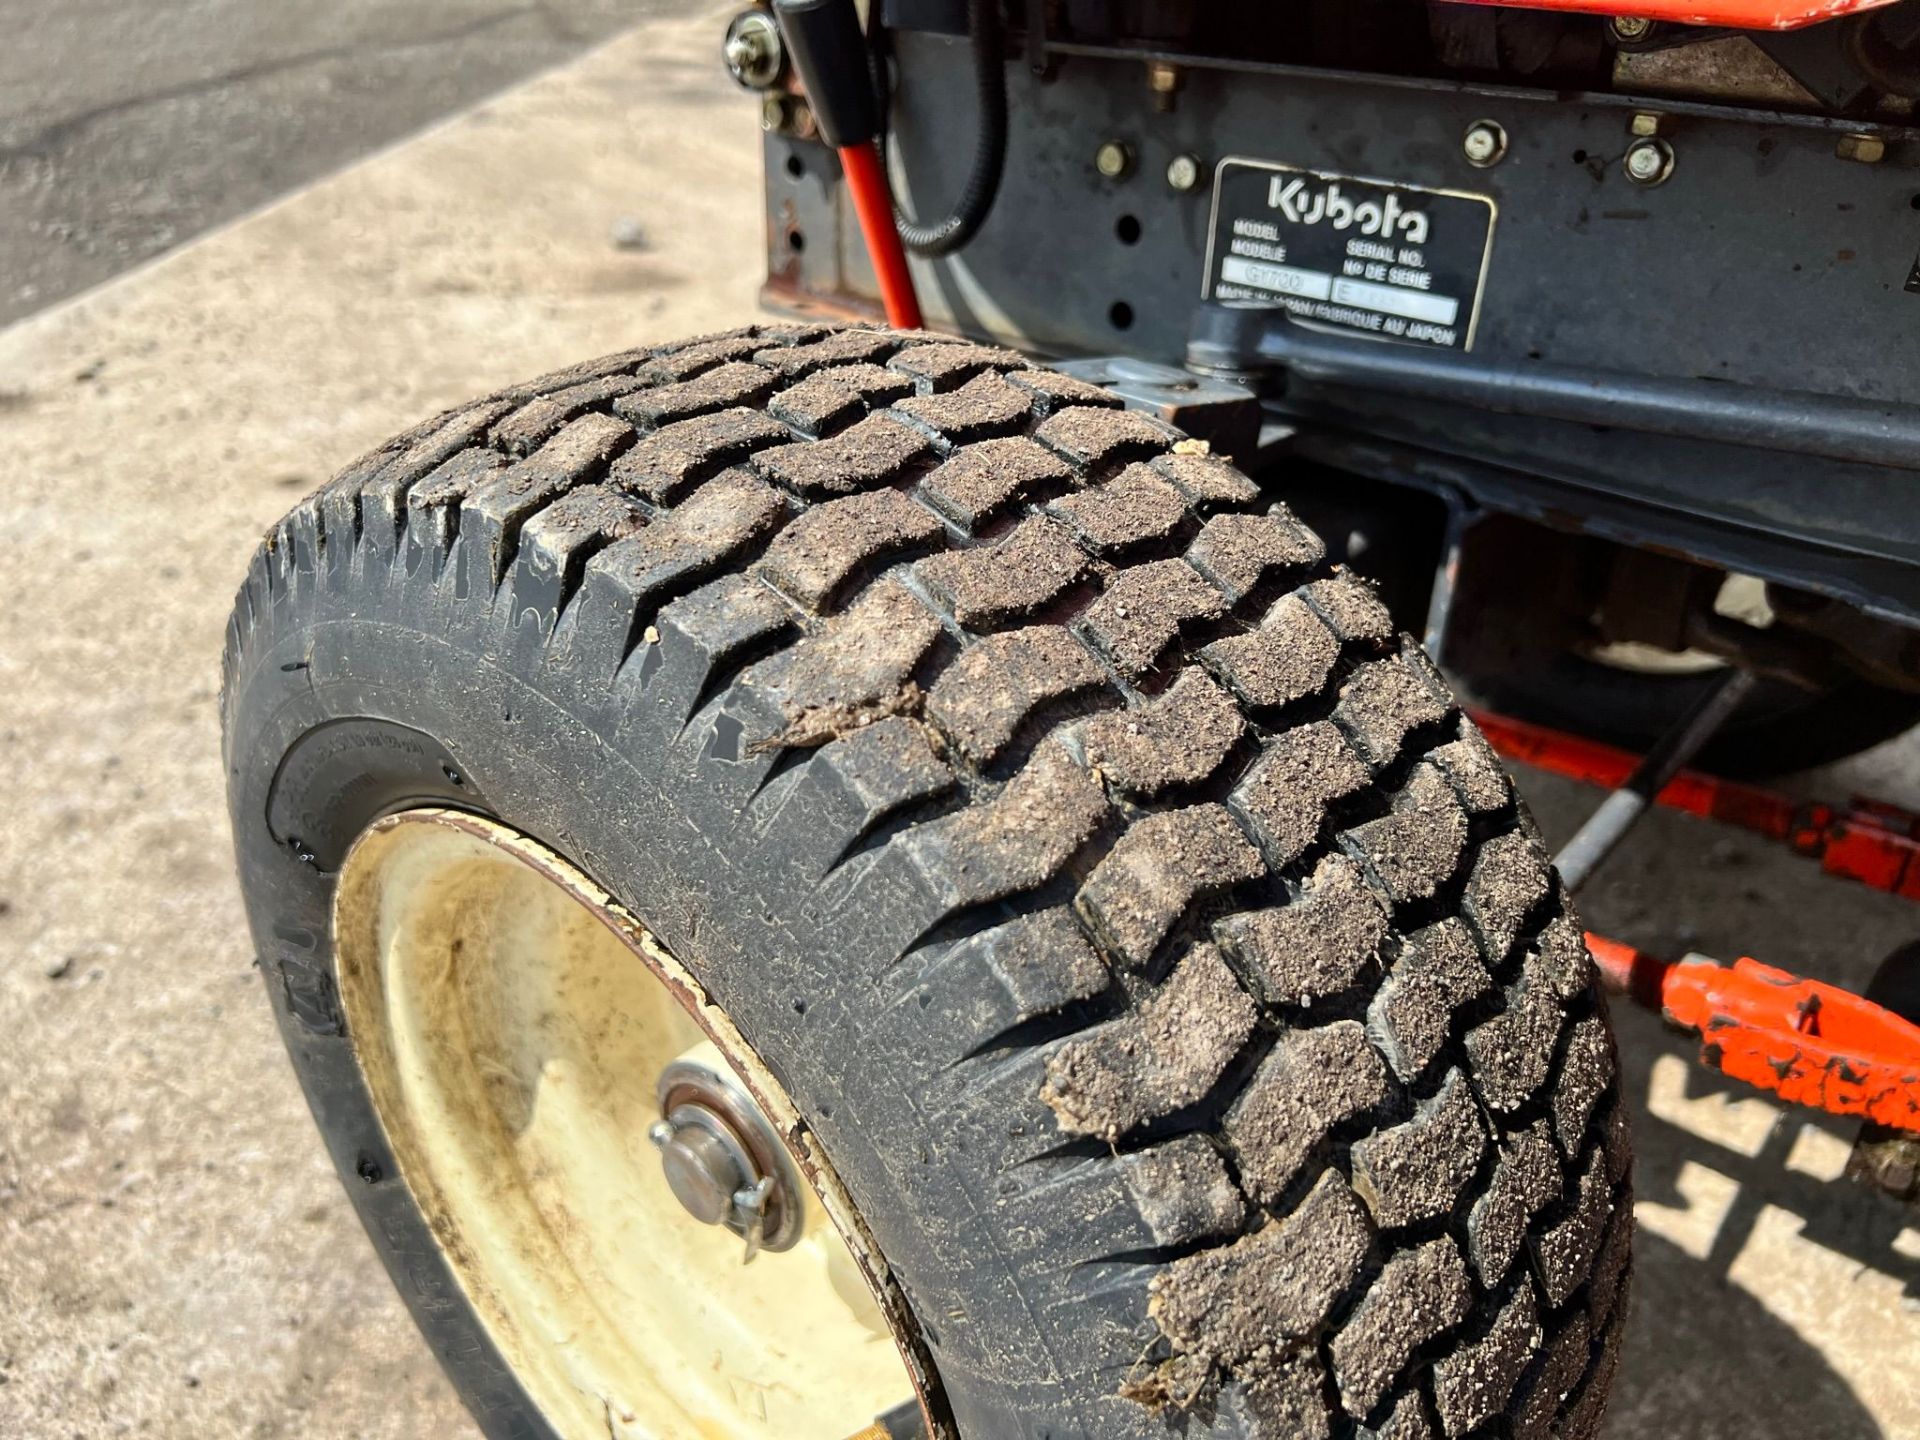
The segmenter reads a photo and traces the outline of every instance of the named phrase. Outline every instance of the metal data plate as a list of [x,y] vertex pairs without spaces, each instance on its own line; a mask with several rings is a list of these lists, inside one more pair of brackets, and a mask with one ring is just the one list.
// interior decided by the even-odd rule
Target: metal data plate
[[1285,307],[1298,319],[1312,325],[1449,349],[1471,349],[1489,261],[1497,206],[1489,196],[1335,174],[1272,162],[1229,157],[1217,167],[1207,249],[1204,298]]

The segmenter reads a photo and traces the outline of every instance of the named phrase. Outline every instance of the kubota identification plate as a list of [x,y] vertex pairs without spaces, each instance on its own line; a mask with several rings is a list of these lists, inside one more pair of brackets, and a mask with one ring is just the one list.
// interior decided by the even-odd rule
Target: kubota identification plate
[[1204,298],[1284,307],[1307,324],[1444,348],[1470,349],[1489,257],[1497,207],[1491,197],[1321,172],[1269,162],[1228,158],[1216,168]]

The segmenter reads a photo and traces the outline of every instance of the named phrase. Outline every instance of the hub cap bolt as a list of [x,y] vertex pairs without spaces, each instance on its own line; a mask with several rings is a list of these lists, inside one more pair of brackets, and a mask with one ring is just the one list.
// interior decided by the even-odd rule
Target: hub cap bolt
[[1674,151],[1666,141],[1654,138],[1636,140],[1628,149],[1624,158],[1624,169],[1629,179],[1635,184],[1650,187],[1664,183],[1671,175],[1674,164]]
[[649,1129],[648,1138],[660,1152],[663,1174],[672,1193],[691,1217],[703,1224],[723,1226],[746,1240],[746,1260],[751,1260],[766,1243],[769,1210],[778,1182],[774,1176],[761,1174],[744,1145],[721,1116],[699,1103],[684,1103]]
[[1489,119],[1472,123],[1466,132],[1463,141],[1463,152],[1469,163],[1481,169],[1496,165],[1505,156],[1508,146],[1508,139],[1503,127]]
[[663,1171],[670,1189],[688,1213],[705,1225],[723,1224],[732,1214],[734,1194],[747,1185],[750,1178],[736,1148],[725,1139],[718,1118],[694,1106],[681,1106],[671,1119],[659,1121],[649,1130],[649,1138],[660,1151]]

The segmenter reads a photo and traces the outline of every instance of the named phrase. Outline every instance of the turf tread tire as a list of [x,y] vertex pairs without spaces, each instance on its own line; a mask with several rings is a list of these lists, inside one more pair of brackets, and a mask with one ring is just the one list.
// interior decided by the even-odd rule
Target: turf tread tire
[[[1011,352],[920,334],[776,324],[608,356],[429,419],[350,465],[270,532],[240,592],[228,635],[222,700],[243,879],[285,1032],[344,1174],[381,1168],[327,1111],[342,1079],[323,941],[288,942],[298,886],[312,915],[359,813],[288,829],[283,757],[323,723],[393,725],[400,709],[542,731],[517,772],[456,741],[386,800],[472,803],[544,835],[630,902],[730,1007],[788,1083],[884,1242],[967,1435],[1214,1436],[1592,1436],[1619,1348],[1631,1230],[1628,1142],[1610,1030],[1567,898],[1503,772],[1422,653],[1286,509],[1173,429]],[[642,802],[567,770],[579,735],[648,765],[672,834],[648,888],[620,862]],[[407,1297],[492,1435],[541,1433],[510,1414],[511,1383],[473,1372],[475,1341],[415,1292]],[[757,981],[738,957],[834,921],[836,975],[776,963]],[[405,1201],[362,1201],[369,1228],[394,1261]],[[753,923],[697,882],[723,849]],[[382,644],[421,667],[362,665],[354,646]],[[438,669],[437,646],[472,657],[473,675]],[[399,701],[440,676],[447,695]]]

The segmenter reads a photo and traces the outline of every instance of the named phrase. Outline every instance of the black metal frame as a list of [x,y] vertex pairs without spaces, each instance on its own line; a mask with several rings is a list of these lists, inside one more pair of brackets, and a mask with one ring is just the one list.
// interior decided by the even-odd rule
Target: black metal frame
[[[1182,364],[1201,303],[1210,185],[1182,193],[1166,177],[1172,159],[1246,156],[1343,175],[1487,195],[1497,207],[1490,266],[1470,355],[1202,316],[1196,357],[1260,392],[1280,443],[1266,457],[1295,456],[1636,547],[1650,547],[1836,599],[1901,624],[1920,623],[1920,296],[1905,290],[1920,243],[1920,129],[1864,126],[1885,149],[1879,164],[1843,159],[1862,123],[1816,114],[1314,68],[1049,37],[1031,29],[1008,46],[1012,136],[998,207],[966,251],[921,273],[927,322],[1054,356],[1115,355]],[[841,211],[836,162],[818,143],[775,132],[767,137],[770,297],[783,303],[857,309],[875,293],[856,227]],[[895,174],[918,209],[937,209],[960,185],[973,98],[963,42],[937,28],[896,32]],[[1649,128],[1674,150],[1673,174],[1657,187],[1632,183],[1620,158]],[[1500,163],[1479,169],[1463,154],[1463,135],[1479,120],[1497,121],[1508,140]],[[1110,141],[1125,148],[1123,174],[1101,174],[1095,154]],[[1150,85],[1169,66],[1178,84]]]

